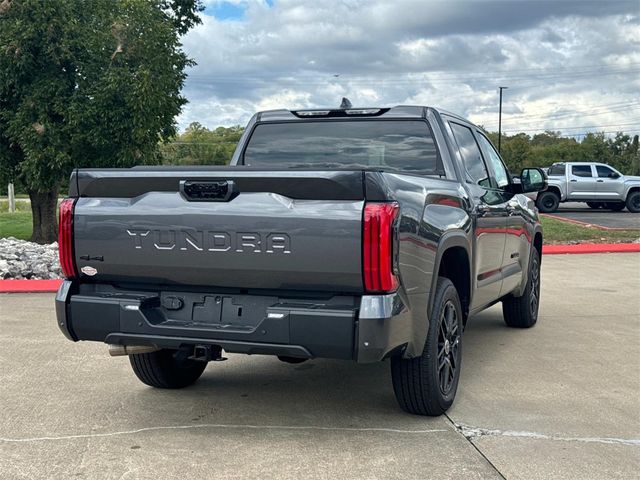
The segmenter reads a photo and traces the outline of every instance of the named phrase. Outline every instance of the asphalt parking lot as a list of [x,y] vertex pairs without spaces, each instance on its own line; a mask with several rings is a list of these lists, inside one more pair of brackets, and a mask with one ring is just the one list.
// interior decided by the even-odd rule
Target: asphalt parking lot
[[592,209],[584,203],[567,202],[560,205],[559,209],[551,215],[590,224],[608,228],[631,229],[640,229],[640,214],[636,213],[632,213],[626,210],[619,212],[614,212],[610,210],[600,209]]
[[359,365],[346,362],[315,360],[293,366],[268,357],[231,355],[227,362],[210,364],[199,383],[182,391],[156,391],[136,381],[126,358],[110,358],[105,345],[69,342],[56,330],[52,294],[0,295],[0,479],[45,478],[132,479],[181,478],[324,478],[394,478],[623,479],[638,478],[640,455],[640,254],[550,255],[543,259],[542,309],[538,325],[530,330],[507,329],[502,322],[500,309],[495,306],[472,320],[463,338],[463,370],[457,400],[447,417],[423,418],[403,414],[395,405],[387,364]]

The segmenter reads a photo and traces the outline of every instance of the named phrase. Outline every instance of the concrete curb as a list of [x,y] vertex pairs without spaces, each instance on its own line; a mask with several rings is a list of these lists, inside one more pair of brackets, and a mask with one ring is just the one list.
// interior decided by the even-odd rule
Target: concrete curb
[[[640,243],[597,244],[586,244],[564,245],[543,245],[543,254],[583,254],[606,253],[629,253],[640,252]],[[62,283],[62,279],[37,280],[21,279],[19,280],[0,280],[0,293],[26,293],[49,292],[56,292]]]

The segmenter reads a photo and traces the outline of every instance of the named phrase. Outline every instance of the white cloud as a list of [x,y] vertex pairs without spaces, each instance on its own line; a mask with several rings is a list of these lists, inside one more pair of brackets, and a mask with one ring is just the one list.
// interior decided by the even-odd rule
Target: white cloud
[[230,22],[208,16],[184,38],[185,51],[199,63],[190,72],[184,92],[190,102],[178,119],[182,128],[195,120],[210,127],[243,123],[257,110],[277,108],[308,108],[337,106],[342,96],[348,96],[356,106],[384,106],[413,103],[439,106],[459,113],[490,128],[497,125],[497,86],[505,86],[504,129],[562,128],[607,125],[606,130],[640,129],[640,31],[636,1],[496,1],[468,2],[358,0],[310,2],[278,1],[270,8],[264,1],[241,1],[245,9],[244,17]]

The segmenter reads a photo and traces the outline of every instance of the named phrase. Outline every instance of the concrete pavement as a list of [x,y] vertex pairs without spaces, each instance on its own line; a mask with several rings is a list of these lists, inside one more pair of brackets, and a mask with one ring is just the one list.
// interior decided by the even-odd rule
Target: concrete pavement
[[228,362],[212,363],[196,386],[180,391],[157,391],[143,385],[133,376],[126,358],[110,358],[103,344],[67,342],[55,327],[52,294],[1,295],[0,304],[0,478],[258,478],[262,479],[313,478],[504,478],[515,479],[580,478],[637,478],[640,460],[640,254],[544,256],[542,306],[539,324],[529,331],[505,328],[497,306],[472,319],[463,339],[463,370],[457,400],[447,416],[433,419],[405,415],[395,405],[387,363],[366,365],[320,359],[290,366],[270,357],[229,355]]

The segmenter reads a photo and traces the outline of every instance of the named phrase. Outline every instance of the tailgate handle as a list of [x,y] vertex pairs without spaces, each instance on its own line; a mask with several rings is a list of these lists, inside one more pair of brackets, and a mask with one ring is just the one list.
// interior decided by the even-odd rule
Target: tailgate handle
[[189,201],[227,202],[233,199],[239,193],[235,182],[230,180],[204,181],[181,180],[180,185],[180,191],[184,198]]

